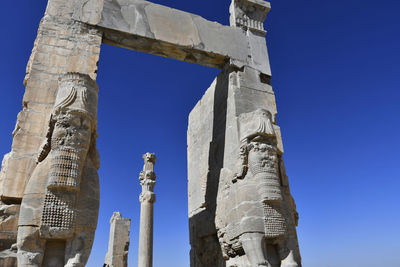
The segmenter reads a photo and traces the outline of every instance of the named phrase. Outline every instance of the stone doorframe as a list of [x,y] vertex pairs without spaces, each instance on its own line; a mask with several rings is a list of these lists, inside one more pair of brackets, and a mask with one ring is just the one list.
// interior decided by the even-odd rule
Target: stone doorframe
[[48,0],[46,11],[39,27],[38,34],[27,67],[24,83],[26,90],[23,99],[23,108],[19,115],[13,135],[12,151],[4,157],[0,175],[0,203],[5,211],[7,225],[0,233],[0,250],[6,250],[16,239],[18,215],[18,208],[24,194],[25,187],[36,165],[37,154],[46,135],[50,117],[57,93],[59,77],[67,73],[82,73],[96,80],[101,43],[221,69],[221,72],[191,113],[189,117],[188,142],[188,174],[190,237],[192,247],[191,256],[191,266],[227,266],[219,245],[215,221],[220,182],[220,171],[224,168],[234,169],[240,149],[238,118],[242,115],[262,109],[270,113],[280,156],[283,152],[280,130],[276,123],[276,107],[274,93],[270,84],[271,74],[263,24],[270,9],[270,3],[262,0],[232,0],[230,8],[230,26],[226,26],[183,11],[141,0]]

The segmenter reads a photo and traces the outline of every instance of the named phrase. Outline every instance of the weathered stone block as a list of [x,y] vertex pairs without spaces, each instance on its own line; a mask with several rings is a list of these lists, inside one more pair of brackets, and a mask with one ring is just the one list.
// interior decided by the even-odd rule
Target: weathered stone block
[[[42,138],[46,134],[46,130],[42,125],[47,123],[49,119],[48,113],[52,110],[48,105],[40,105],[32,103],[29,108],[23,109],[18,115],[17,123],[14,131],[13,132],[13,137],[21,132],[21,128],[25,130],[23,134],[34,136]],[[36,142],[32,142],[37,145]],[[38,153],[35,150],[34,153]]]
[[19,133],[15,134],[13,139],[14,141],[12,146],[12,150],[18,153],[19,152],[23,152],[29,154],[34,154],[38,153],[39,145],[43,140],[44,139],[40,136],[36,136],[28,134],[29,133],[25,134],[21,132],[17,132]]
[[[270,76],[269,59],[262,60],[261,56],[269,56],[264,53],[265,47],[254,55],[258,60],[252,61],[253,52],[250,48],[248,37],[242,29],[225,26],[215,22],[208,21],[199,16],[142,0],[128,0],[120,1],[114,0],[92,1],[80,0],[75,3],[74,19],[99,27],[104,31],[104,42],[110,44],[144,52],[217,68],[223,68],[228,61],[238,67],[249,65]],[[263,40],[257,42],[251,41],[254,47]],[[93,7],[90,11],[85,4]]]
[[87,74],[95,79],[97,72],[97,66],[102,38],[102,33],[90,26],[72,20],[74,1],[49,0],[44,18],[40,24],[37,37],[27,67],[27,73],[25,79],[26,90],[23,98],[24,108],[19,115],[15,130],[12,151],[4,162],[0,178],[0,195],[4,198],[21,200],[28,178],[36,164],[38,150],[44,139],[47,128],[51,110],[54,103],[58,87],[58,76],[67,72],[78,72]]
[[179,46],[186,46],[191,47],[198,46],[201,42],[197,29],[194,23],[192,18],[189,13],[182,12],[178,12],[173,9],[158,5],[146,5],[145,10],[149,23],[150,29],[156,39],[163,40],[170,43],[174,43]]
[[191,112],[189,116],[188,137],[188,179],[189,213],[190,241],[192,247],[191,254],[191,266],[223,266],[223,261],[214,222],[215,218],[216,200],[219,181],[219,172],[223,165],[226,127],[227,101],[230,72],[225,70],[217,77],[202,98]]
[[106,256],[105,261],[104,267],[127,267],[128,251],[129,250],[130,238],[129,236],[130,232],[131,220],[129,219],[123,218],[119,212],[114,212],[114,213],[110,221],[110,234],[108,251]]
[[206,202],[205,197],[207,188],[209,169],[209,162],[210,148],[213,136],[213,128],[214,108],[213,106],[214,96],[217,84],[217,79],[216,79],[190,114],[189,117],[189,124],[187,136],[188,144],[188,188],[189,210],[189,217],[194,215],[205,208]]
[[[17,239],[17,235],[18,219],[19,215],[20,205],[7,205],[0,202],[0,251],[2,251],[10,249],[12,245],[16,243]],[[0,262],[1,264],[1,259]]]
[[11,152],[4,161],[3,167],[5,171],[1,173],[2,178],[0,180],[2,183],[0,186],[1,193],[1,197],[3,200],[10,199],[21,199],[23,194],[24,189],[27,181],[27,177],[31,174],[33,170],[36,165],[36,161],[35,157],[31,155],[14,157],[15,153]]
[[17,259],[16,252],[14,251],[8,250],[6,251],[1,251],[0,254],[0,266],[5,267],[17,267]]

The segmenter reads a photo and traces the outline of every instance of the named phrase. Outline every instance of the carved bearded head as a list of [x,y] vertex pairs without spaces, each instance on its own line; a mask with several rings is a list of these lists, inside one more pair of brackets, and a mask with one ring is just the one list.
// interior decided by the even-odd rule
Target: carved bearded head
[[236,167],[236,174],[234,175],[233,182],[235,182],[239,179],[243,179],[249,169],[254,174],[267,171],[266,170],[270,165],[270,160],[276,150],[275,146],[276,142],[276,135],[273,126],[271,113],[264,109],[259,109],[252,112],[241,114],[239,118],[239,130],[241,143],[238,163]]
[[249,171],[250,175],[258,182],[258,192],[262,201],[282,201],[282,196],[280,186],[279,161],[276,135],[272,124],[272,120],[270,112],[261,109],[244,115],[240,117],[240,126],[242,141],[241,155],[243,168]]
[[277,169],[278,165],[277,164],[277,150],[272,139],[271,138],[267,138],[260,136],[251,141],[247,146],[248,156],[248,166],[251,173],[255,175],[262,173],[270,173],[273,169],[273,171]]
[[55,150],[62,148],[69,148],[74,149],[81,150],[88,153],[91,141],[92,131],[92,126],[93,122],[87,115],[79,112],[71,111],[67,111],[56,115],[53,119],[55,121],[54,126],[53,132],[51,138],[51,148]]

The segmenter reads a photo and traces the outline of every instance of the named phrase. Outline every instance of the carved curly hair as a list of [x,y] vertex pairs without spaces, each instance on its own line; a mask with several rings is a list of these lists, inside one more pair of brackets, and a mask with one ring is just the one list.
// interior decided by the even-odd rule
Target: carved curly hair
[[[58,120],[64,118],[70,114],[78,111],[72,110],[65,113],[52,114],[50,118],[46,136],[44,141],[40,148],[37,159],[37,164],[43,161],[48,155],[52,149],[51,142],[52,137],[55,126]],[[91,158],[92,162],[96,169],[99,169],[100,165],[100,160],[99,153],[97,149],[96,142],[98,136],[97,131],[93,126],[91,136],[91,142],[89,148],[88,156]],[[86,116],[88,114],[81,113]],[[91,121],[93,119],[89,118]],[[92,124],[93,125],[93,121]]]

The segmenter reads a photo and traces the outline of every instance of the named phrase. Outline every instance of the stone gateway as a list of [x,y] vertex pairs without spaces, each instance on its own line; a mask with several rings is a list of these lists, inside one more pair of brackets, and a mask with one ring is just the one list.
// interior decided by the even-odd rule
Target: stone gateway
[[[221,69],[220,73],[190,114],[187,136],[188,148],[188,176],[189,226],[191,250],[190,259],[192,267],[301,267],[301,260],[296,230],[299,218],[284,166],[284,153],[281,131],[276,119],[277,111],[274,92],[271,85],[271,73],[263,23],[271,7],[269,2],[261,0],[232,0],[230,8],[230,27],[209,21],[199,16],[143,0],[49,0],[28,64],[24,83],[26,87],[22,110],[19,114],[13,136],[11,152],[4,156],[0,174],[0,266],[18,267],[49,266],[85,266],[90,253],[97,224],[99,201],[99,156],[96,148],[98,87],[96,81],[98,62],[102,43]],[[149,202],[143,197],[142,205]]]

